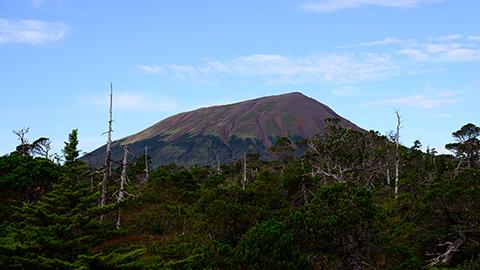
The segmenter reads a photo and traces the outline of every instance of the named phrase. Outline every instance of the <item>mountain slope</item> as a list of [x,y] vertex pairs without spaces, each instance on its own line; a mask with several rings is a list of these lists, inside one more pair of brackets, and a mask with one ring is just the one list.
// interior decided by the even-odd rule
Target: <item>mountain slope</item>
[[[246,151],[258,153],[264,158],[272,158],[268,149],[274,145],[277,139],[286,136],[296,139],[307,138],[323,132],[325,119],[330,118],[339,118],[341,126],[361,130],[359,127],[335,113],[332,109],[321,103],[300,93],[291,93],[282,95],[271,96],[250,100],[228,105],[215,106],[182,113],[169,117],[138,133],[116,141],[113,145],[113,159],[120,159],[123,144],[128,144],[132,153],[140,155],[146,145],[148,146],[153,165],[157,166],[162,164],[175,163],[180,166],[205,165],[211,165],[217,163],[217,155],[221,163],[227,163],[237,159]],[[91,159],[96,166],[100,165],[103,158],[105,145],[90,154]]]

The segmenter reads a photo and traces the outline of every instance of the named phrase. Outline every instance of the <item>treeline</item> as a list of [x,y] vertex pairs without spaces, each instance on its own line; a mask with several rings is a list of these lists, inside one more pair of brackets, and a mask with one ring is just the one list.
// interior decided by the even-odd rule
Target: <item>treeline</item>
[[[24,140],[13,153],[0,158],[0,269],[480,269],[480,128],[471,123],[452,133],[454,141],[446,146],[454,155],[438,155],[434,149],[423,149],[418,140],[411,147],[397,146],[398,134],[383,136],[376,132],[364,133],[338,127],[336,120],[328,120],[323,136],[300,142],[282,138],[272,150],[277,159],[273,161],[260,160],[258,155],[250,154],[233,164],[210,167],[179,168],[174,165],[164,166],[145,172],[148,157],[141,157],[131,164],[119,163],[115,167],[109,187],[109,204],[100,207],[100,192],[103,172],[78,161],[77,130],[73,131],[65,144],[63,162],[52,161],[53,157],[34,152],[35,147]],[[122,189],[120,178],[124,180],[122,200],[116,197]]]

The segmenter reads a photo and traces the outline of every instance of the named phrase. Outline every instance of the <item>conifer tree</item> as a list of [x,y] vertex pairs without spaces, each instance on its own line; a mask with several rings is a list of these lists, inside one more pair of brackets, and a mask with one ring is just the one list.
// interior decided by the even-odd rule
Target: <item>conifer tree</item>
[[77,148],[78,144],[78,129],[73,129],[71,133],[69,135],[69,141],[65,142],[65,146],[63,152],[64,152],[65,160],[66,163],[71,163],[75,161],[78,157],[80,152]]
[[70,181],[66,180],[54,186],[53,191],[44,196],[39,202],[33,204],[27,203],[18,209],[21,222],[5,225],[5,234],[0,234],[0,269],[77,269],[82,263],[78,256],[88,254],[91,247],[101,241],[106,235],[102,232],[100,224],[94,219],[97,214],[96,205],[98,193],[92,194],[87,184],[78,182],[73,186]]

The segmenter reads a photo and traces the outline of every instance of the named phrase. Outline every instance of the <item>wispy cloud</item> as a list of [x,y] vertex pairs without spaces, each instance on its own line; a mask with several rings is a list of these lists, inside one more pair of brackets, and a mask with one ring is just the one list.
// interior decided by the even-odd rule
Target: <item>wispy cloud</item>
[[417,61],[434,61],[457,62],[467,62],[480,61],[480,48],[477,46],[473,46],[469,44],[453,43],[442,43],[428,43],[415,45],[399,50],[398,53],[409,57]]
[[463,38],[462,35],[456,34],[451,34],[453,35],[448,35],[439,37],[438,40],[438,41],[443,42],[450,42],[459,40]]
[[159,74],[164,73],[164,68],[157,65],[138,65],[138,69],[143,72],[151,74]]
[[319,0],[315,1],[309,1],[301,3],[299,6],[300,9],[308,12],[315,12],[322,13],[333,12],[344,9],[361,8],[359,7],[370,6],[392,7],[397,8],[411,8],[420,6],[420,5],[444,1],[442,0]]
[[368,42],[364,42],[359,45],[363,46],[373,46],[384,45],[401,44],[404,42],[401,40],[396,38],[388,37],[387,38],[380,40],[372,41]]
[[292,56],[276,54],[253,54],[224,60],[212,59],[206,59],[198,64],[190,65],[174,63],[170,64],[143,64],[136,66],[139,72],[158,75],[183,81],[206,82],[226,76],[234,76],[238,78],[248,78],[255,77],[274,84],[297,83],[310,83],[317,82],[342,85],[381,80],[405,74],[415,74],[431,71],[436,68],[447,68],[451,62],[471,62],[480,63],[480,42],[473,41],[479,36],[474,35],[466,36],[452,34],[422,40],[402,39],[391,37],[340,47],[338,52],[320,53],[304,56]]
[[38,9],[43,9],[43,6],[45,1],[43,0],[30,0],[30,2],[31,6],[32,6]]
[[64,38],[70,29],[65,23],[59,22],[47,22],[35,20],[14,20],[0,19],[0,44],[11,43],[41,44],[56,42]]
[[480,36],[479,36],[472,35],[468,36],[468,39],[472,41],[480,42]]
[[468,36],[464,36],[457,34],[452,34],[429,39],[421,41],[409,40],[402,40],[394,38],[387,38],[383,40],[361,43],[357,46],[390,45],[390,48],[396,48],[396,54],[406,56],[415,61],[452,62],[465,62],[480,61],[480,36],[472,35]]
[[[161,97],[157,97],[153,95],[141,92],[127,91],[129,92],[114,92],[113,99],[113,103],[114,109],[119,111],[134,112],[157,112],[172,111],[178,109],[179,105],[174,100],[166,98]],[[90,105],[92,105],[98,108],[108,108],[108,98],[104,97],[96,96],[90,96],[92,97],[85,98],[84,102]]]
[[430,56],[420,50],[411,48],[405,48],[398,51],[399,54],[404,55],[417,61],[420,61],[427,60],[429,57]]
[[427,109],[435,108],[458,103],[458,99],[453,96],[447,96],[441,97],[435,96],[435,97],[424,95],[414,95],[410,96],[392,99],[387,99],[379,101],[372,102],[364,104],[366,106],[385,105],[406,106],[410,106],[422,108]]
[[224,61],[208,59],[199,65],[180,65],[176,64],[166,65],[139,65],[138,69],[143,72],[151,74],[155,74],[172,75],[178,77],[198,77],[223,74],[225,75],[245,77],[248,76],[258,76],[263,77],[272,82],[301,82],[322,81],[332,83],[344,83],[373,80],[386,77],[397,68],[390,58],[389,54],[384,54],[362,53],[358,54],[342,53],[333,53],[329,54],[317,55],[305,57],[292,57],[280,55],[268,54],[258,54],[240,57]]

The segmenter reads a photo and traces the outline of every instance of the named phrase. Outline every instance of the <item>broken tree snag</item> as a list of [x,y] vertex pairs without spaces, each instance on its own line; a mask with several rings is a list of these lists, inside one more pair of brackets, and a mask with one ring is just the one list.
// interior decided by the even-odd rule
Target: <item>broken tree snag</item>
[[145,178],[144,183],[148,182],[149,176],[149,167],[148,152],[148,148],[149,147],[145,146]]
[[221,167],[218,152],[216,155],[216,163],[217,161],[216,170],[217,174],[221,174]]
[[23,156],[25,156],[29,155],[30,148],[30,144],[28,142],[28,138],[27,140],[26,135],[29,131],[29,127],[23,128],[19,130],[13,130],[12,132],[16,135],[17,135],[19,142],[20,140],[20,144],[21,145],[17,146],[16,151]]
[[394,113],[396,114],[397,122],[395,138],[395,151],[396,149],[395,156],[395,198],[398,198],[399,178],[399,142],[401,125],[402,121],[401,122],[401,117],[398,110]]
[[387,151],[386,158],[386,165],[385,163],[386,168],[387,186],[389,188],[391,187],[391,183],[390,168],[390,148],[389,146],[390,142],[387,137],[387,139],[385,141]]
[[123,199],[127,194],[125,190],[125,187],[127,183],[128,158],[129,151],[127,145],[124,145],[124,153],[122,165],[122,170],[119,189],[117,193],[117,202],[118,206],[117,213],[116,227],[118,230],[121,226],[121,208],[120,204]]
[[[113,90],[113,86],[111,82],[110,86],[109,109],[109,119],[108,123],[109,127],[107,132],[107,141],[105,158],[104,165],[104,171],[102,183],[102,190],[101,195],[100,206],[105,206],[108,202],[108,190],[109,182],[111,178],[112,170],[111,163],[111,153],[112,135],[111,137],[112,131],[112,106]],[[105,216],[103,213],[100,217],[100,220],[104,220]]]
[[242,189],[245,190],[245,188],[247,181],[247,177],[246,173],[247,175],[246,162],[246,154],[244,151],[243,158],[243,172],[242,185]]
[[446,247],[445,251],[441,253],[431,254],[426,254],[429,256],[436,256],[429,260],[428,259],[429,265],[430,266],[435,266],[440,264],[444,264],[449,265],[455,253],[459,251],[460,247],[467,241],[467,236],[465,232],[459,232],[460,236],[461,237],[453,242],[447,241],[448,242],[438,244],[438,247]]

